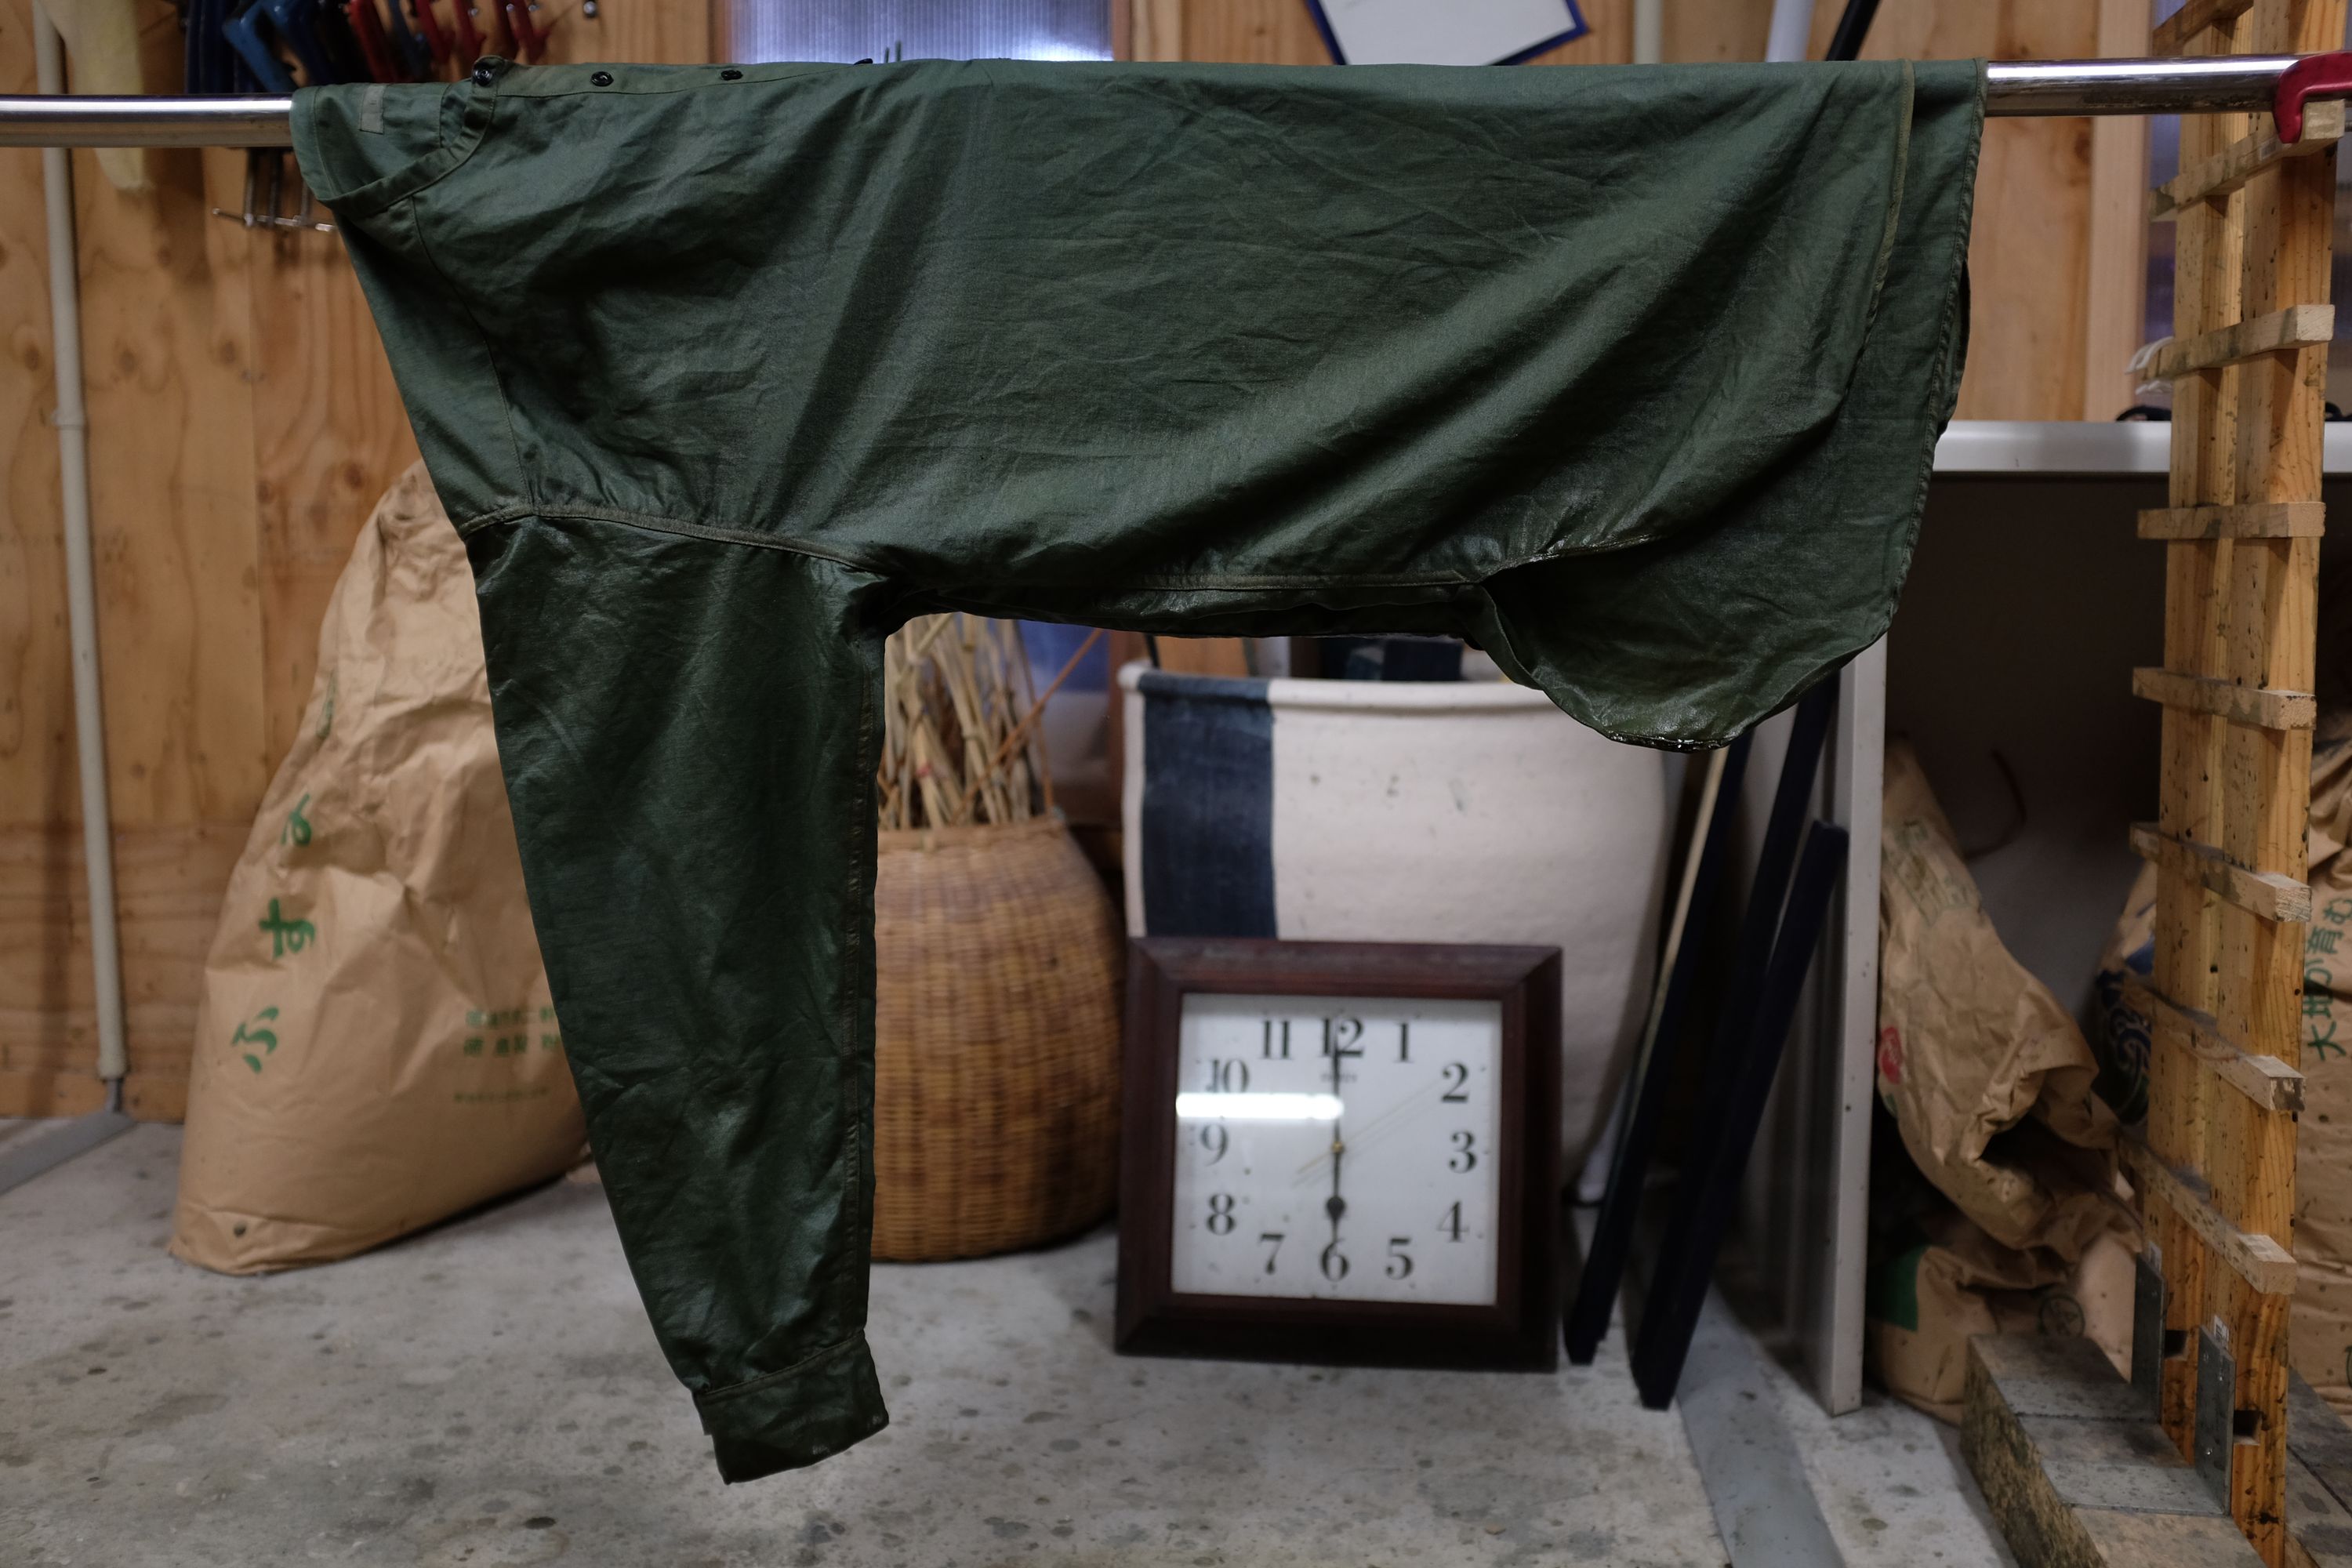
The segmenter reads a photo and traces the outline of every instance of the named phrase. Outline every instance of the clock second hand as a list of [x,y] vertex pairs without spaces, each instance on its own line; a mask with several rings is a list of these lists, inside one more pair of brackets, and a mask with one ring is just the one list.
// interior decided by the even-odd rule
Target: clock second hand
[[[1391,1130],[1402,1116],[1420,1108],[1423,1102],[1437,1092],[1437,1086],[1413,1093],[1381,1114],[1359,1131],[1354,1141],[1360,1144],[1371,1142],[1376,1135]],[[1319,1155],[1299,1168],[1293,1185],[1303,1185],[1312,1179],[1314,1164],[1321,1160]]]

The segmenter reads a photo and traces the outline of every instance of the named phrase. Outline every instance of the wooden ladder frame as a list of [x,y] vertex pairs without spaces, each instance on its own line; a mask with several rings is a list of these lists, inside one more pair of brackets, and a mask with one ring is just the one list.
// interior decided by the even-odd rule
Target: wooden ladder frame
[[[2163,704],[2159,822],[2133,831],[2134,847],[2158,868],[2148,1124],[2125,1152],[2165,1285],[2159,1422],[2185,1457],[2195,1459],[2200,1343],[2224,1349],[2235,1365],[2227,1466],[2230,1514],[2267,1564],[2285,1563],[2287,1341],[2295,1275],[2292,1247],[2305,939],[2311,909],[2306,860],[2325,392],[2335,157],[2278,147],[2267,113],[2183,117],[2179,176],[2158,194],[2158,208],[2177,217],[2174,339],[2156,358],[2174,386],[2169,504],[2140,515],[2139,536],[2162,542],[2168,556],[2163,670],[2137,672],[2135,690]],[[2156,52],[2197,55],[2312,53],[2344,47],[2346,0],[2193,0],[2155,33]]]

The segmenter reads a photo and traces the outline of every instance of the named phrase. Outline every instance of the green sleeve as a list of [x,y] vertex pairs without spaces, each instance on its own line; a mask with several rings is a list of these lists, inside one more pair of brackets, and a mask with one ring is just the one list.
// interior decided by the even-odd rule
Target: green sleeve
[[745,1480],[835,1454],[887,1422],[865,1332],[872,1187],[874,778],[879,752],[879,641],[850,622],[868,582],[832,563],[778,550],[573,521],[520,519],[469,533],[501,752],[535,923],[605,1191],[657,1337],[696,1401],[726,1479]]

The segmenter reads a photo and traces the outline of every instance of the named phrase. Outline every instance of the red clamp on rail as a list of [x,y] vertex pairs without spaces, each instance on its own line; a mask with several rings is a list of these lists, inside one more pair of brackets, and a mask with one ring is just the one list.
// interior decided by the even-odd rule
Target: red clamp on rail
[[530,16],[530,0],[505,0],[504,11],[515,39],[518,54],[526,61],[536,62],[544,55],[551,28],[536,28]]
[[373,81],[386,83],[405,80],[405,74],[393,57],[387,34],[373,0],[348,0],[347,15]]
[[2352,52],[2336,51],[2309,55],[2299,58],[2280,76],[2275,90],[2273,113],[2278,142],[2290,145],[2301,140],[2306,101],[2313,98],[2352,98]]
[[455,58],[461,72],[469,71],[483,54],[484,40],[476,27],[473,10],[467,0],[452,0],[452,15],[455,41]]
[[[453,46],[450,35],[441,28],[431,0],[410,0],[411,9],[415,18],[418,29],[424,36],[431,59],[436,68],[446,64],[450,58]],[[458,8],[462,13],[463,7],[461,0]],[[400,0],[392,0],[396,6]]]

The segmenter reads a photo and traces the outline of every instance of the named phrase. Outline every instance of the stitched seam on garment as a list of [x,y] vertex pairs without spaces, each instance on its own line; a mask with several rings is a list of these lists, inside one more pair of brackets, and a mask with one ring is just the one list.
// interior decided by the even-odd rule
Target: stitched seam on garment
[[[691,522],[656,515],[573,503],[551,504],[517,503],[455,525],[461,537],[531,517],[614,522],[650,531],[780,551],[830,562],[889,581],[901,575],[874,562],[798,539]],[[1433,574],[1260,576],[1244,577],[1165,575],[1128,578],[1125,585],[1133,591],[1197,591],[1273,592],[1308,588],[1475,587],[1485,577],[1454,572]],[[1017,595],[1062,591],[1099,592],[1100,583],[1074,581],[1023,584]],[[1547,558],[1532,554],[1492,568],[1496,573]],[[989,594],[990,584],[957,590],[958,597]],[[1616,546],[1580,546],[1576,552],[1602,553]]]
[[880,577],[889,575],[880,568],[848,552],[831,550],[792,538],[690,522],[624,510],[572,503],[552,506],[519,502],[455,525],[461,538],[492,527],[534,517],[613,522],[646,530],[778,551],[828,562]]
[[[1908,174],[1908,148],[1916,109],[1916,73],[1908,58],[1898,61],[1904,85],[1904,108],[1896,124],[1886,216],[1876,251],[1864,313],[1862,340],[1850,366],[1838,403],[1841,413],[1867,357],[1895,249],[1899,240],[1904,195]],[[1527,565],[1571,559],[1579,555],[1605,553],[1680,537],[1689,531],[1688,522],[1618,535],[1594,544],[1561,539],[1520,559],[1496,566],[1476,581],[1482,588],[1496,574]]]
[[782,1369],[717,1389],[697,1393],[694,1397],[698,1407],[728,1402],[762,1390],[791,1379],[826,1361],[851,1350],[862,1348],[866,1342],[862,1329],[846,1339],[815,1352]]
[[474,331],[488,365],[509,442],[513,471],[527,494],[533,493],[529,471],[524,462],[505,376],[480,317],[436,257],[421,226],[421,204],[413,196],[406,201],[411,227],[420,253]]
[[[1947,424],[1957,403],[1958,374],[1951,368],[1952,349],[1961,316],[1961,300],[1969,286],[1967,250],[1972,228],[1975,182],[1981,154],[1986,66],[1982,59],[1976,62],[1975,103],[1976,132],[1957,189],[1963,193],[1944,244],[1949,279],[1937,345],[1937,360],[1947,368],[1935,395],[1942,407],[1931,411],[1934,422]],[[1915,550],[1933,476],[1935,442],[1929,442],[1919,465],[1910,509],[1909,544]],[[1886,621],[1891,623],[1900,594],[1899,583],[1885,607]]]
[[[433,151],[350,192],[334,195],[314,192],[341,220],[359,219],[384,215],[398,204],[436,184],[466,164],[487,142],[502,103],[494,83],[488,88],[469,79],[445,85],[445,90],[468,93],[461,118],[461,146],[452,147],[436,126]],[[309,139],[308,110],[302,95],[314,89],[305,89],[296,94],[297,142]],[[482,94],[488,94],[487,110],[477,121],[473,109]]]
[[[504,84],[509,97],[551,101],[558,99],[619,95],[660,96],[709,89],[740,90],[747,88],[818,79],[857,67],[828,62],[779,62],[763,72],[761,67],[697,67],[638,65],[635,68],[683,73],[708,73],[696,79],[683,79],[671,84],[634,84],[622,79],[610,87],[596,87],[593,83],[538,90],[527,80],[513,80]],[[578,72],[600,68],[627,72],[633,65],[625,62],[601,68],[586,66],[512,68],[518,73],[563,69]],[[746,74],[737,81],[726,81],[716,74],[722,68],[740,69]]]
[[1887,214],[1874,265],[1868,304],[1864,317],[1864,349],[1858,353],[1847,383],[1848,394],[1866,355],[1870,335],[1876,323],[1894,253],[1898,241],[1908,176],[1908,152],[1917,108],[1916,74],[1908,58],[1900,61],[1903,85],[1903,108],[1895,131]]
[[864,786],[845,793],[851,797],[845,825],[848,871],[842,921],[848,941],[842,950],[856,954],[856,962],[841,965],[840,994],[847,1070],[836,1074],[836,1083],[849,1082],[854,1100],[847,1118],[850,1177],[858,1218],[848,1243],[858,1256],[870,1255],[872,1230],[871,1203],[864,1176],[865,1121],[873,1112],[872,1075],[876,1043],[866,1031],[875,1029],[876,1010],[864,1005],[863,978],[877,972],[876,939],[871,891],[876,881],[877,854],[870,834],[878,818],[876,784],[882,752],[875,728],[875,673],[867,668],[866,644],[861,639],[850,643],[859,667],[860,723],[856,763]]
[[440,183],[465,166],[488,142],[504,101],[495,94],[495,89],[483,89],[477,87],[476,90],[490,90],[493,94],[488,113],[484,119],[479,129],[472,134],[470,143],[450,159],[447,165],[394,199],[414,199],[416,195]]

